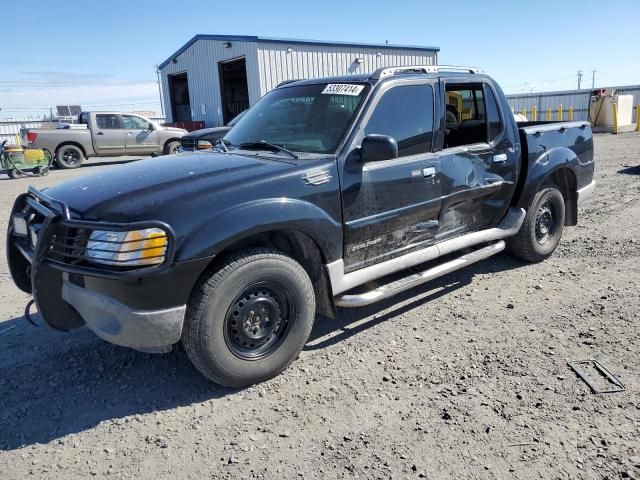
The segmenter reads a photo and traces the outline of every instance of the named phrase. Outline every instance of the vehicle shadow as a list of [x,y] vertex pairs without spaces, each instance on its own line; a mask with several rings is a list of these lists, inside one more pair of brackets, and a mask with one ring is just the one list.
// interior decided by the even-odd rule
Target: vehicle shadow
[[640,175],[640,165],[635,165],[637,166],[632,166],[624,168],[618,171],[617,173],[621,174],[634,175]]
[[[337,309],[337,319],[320,318],[316,321],[308,343],[304,350],[308,351],[322,349],[345,340],[368,329],[436,299],[450,294],[472,282],[474,275],[500,272],[515,269],[527,264],[505,254],[501,254],[418,286],[388,299],[364,307]],[[377,314],[384,312],[381,316]]]
[[[99,339],[87,329],[79,329],[70,333],[59,332],[47,327],[37,328],[17,317],[0,324],[0,407],[0,450],[12,450],[37,443],[47,443],[68,435],[90,429],[103,422],[111,422],[117,425],[135,420],[136,416],[223,397],[238,391],[213,384],[195,370],[181,347],[175,347],[171,353],[160,355],[147,354],[112,345]],[[319,318],[312,332],[306,351],[322,349],[353,336],[436,298],[449,294],[470,283],[474,275],[502,271],[520,267],[524,264],[503,254],[405,292],[395,297],[363,308],[339,310],[337,320]],[[376,313],[392,308],[381,316]],[[225,408],[221,405],[211,408]]]
[[79,329],[70,333],[58,332],[47,327],[37,328],[30,326],[22,317],[0,323],[0,349],[3,353],[0,363],[0,450],[11,450],[36,443],[47,443],[65,436],[92,428],[104,421],[118,423],[130,420],[131,416],[166,410],[225,396],[237,390],[221,387],[208,381],[193,368],[181,347],[175,347],[171,353],[163,355],[147,354],[112,345],[99,339],[87,329]]

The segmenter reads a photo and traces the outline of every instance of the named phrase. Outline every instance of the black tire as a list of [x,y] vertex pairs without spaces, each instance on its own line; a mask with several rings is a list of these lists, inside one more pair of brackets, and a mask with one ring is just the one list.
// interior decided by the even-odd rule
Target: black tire
[[508,240],[508,250],[513,256],[532,263],[543,261],[553,253],[560,241],[565,220],[565,204],[562,194],[555,187],[548,187],[538,192],[534,197],[528,210],[524,221],[517,235]]
[[219,267],[205,272],[193,290],[188,304],[182,340],[187,355],[197,369],[207,378],[221,385],[232,387],[243,387],[272,378],[284,370],[296,358],[308,339],[315,316],[315,300],[313,286],[306,271],[294,260],[281,252],[265,248],[257,248],[229,255]]
[[171,141],[166,144],[164,148],[163,154],[166,155],[171,155],[177,153],[178,149],[181,145],[182,144],[178,141]]
[[11,179],[17,179],[22,178],[23,175],[17,170],[15,169],[11,169],[13,170],[9,170],[8,175]]
[[78,147],[74,145],[61,145],[56,152],[56,164],[59,168],[66,169],[74,169],[80,167],[85,159],[83,151]]

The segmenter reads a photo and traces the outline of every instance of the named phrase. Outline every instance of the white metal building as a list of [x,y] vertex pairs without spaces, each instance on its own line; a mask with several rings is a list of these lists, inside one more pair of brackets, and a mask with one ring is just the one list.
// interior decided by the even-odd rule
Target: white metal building
[[165,114],[168,122],[204,121],[207,127],[223,125],[243,110],[251,106],[262,96],[283,81],[287,80],[373,72],[377,67],[403,65],[436,65],[439,47],[369,44],[268,38],[255,36],[196,35],[159,66]]

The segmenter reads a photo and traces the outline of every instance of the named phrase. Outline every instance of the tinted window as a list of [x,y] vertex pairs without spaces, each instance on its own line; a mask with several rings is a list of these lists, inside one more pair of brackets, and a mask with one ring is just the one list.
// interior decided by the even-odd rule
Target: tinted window
[[96,116],[96,124],[99,129],[121,129],[119,120],[118,115],[112,114],[100,114]]
[[123,115],[123,122],[126,129],[136,129],[149,130],[149,122],[139,117],[135,116],[127,115]]
[[496,139],[496,138],[502,129],[501,120],[497,102],[494,94],[490,87],[487,85],[485,89],[486,93],[486,108],[489,132],[489,140],[490,142]]
[[394,138],[398,144],[399,156],[407,156],[431,151],[433,124],[433,91],[431,86],[423,85],[408,85],[394,88],[386,92],[377,105],[365,128],[365,135],[374,134],[381,134],[388,135]]
[[478,143],[487,142],[487,129],[483,93],[483,88],[481,84],[473,84],[455,85],[447,84],[445,101],[446,105],[445,116],[445,143],[443,147],[447,148]]

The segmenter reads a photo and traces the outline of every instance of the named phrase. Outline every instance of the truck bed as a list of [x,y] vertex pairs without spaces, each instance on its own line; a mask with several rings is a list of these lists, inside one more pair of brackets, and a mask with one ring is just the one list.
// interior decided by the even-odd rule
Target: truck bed
[[570,191],[579,191],[592,183],[594,172],[593,142],[592,131],[589,123],[585,121],[574,121],[572,122],[523,122],[517,124],[522,147],[522,171],[519,176],[517,197],[519,206],[526,206],[534,194],[541,186],[545,178],[549,178],[549,173],[558,172],[555,181],[569,182]]
[[574,152],[579,158],[582,163],[593,162],[593,151],[592,132],[589,122],[584,121],[562,122],[523,122],[517,124],[522,144],[530,154],[529,160],[532,161],[531,154],[536,158],[542,153],[550,154],[550,150],[561,148],[567,148]]

